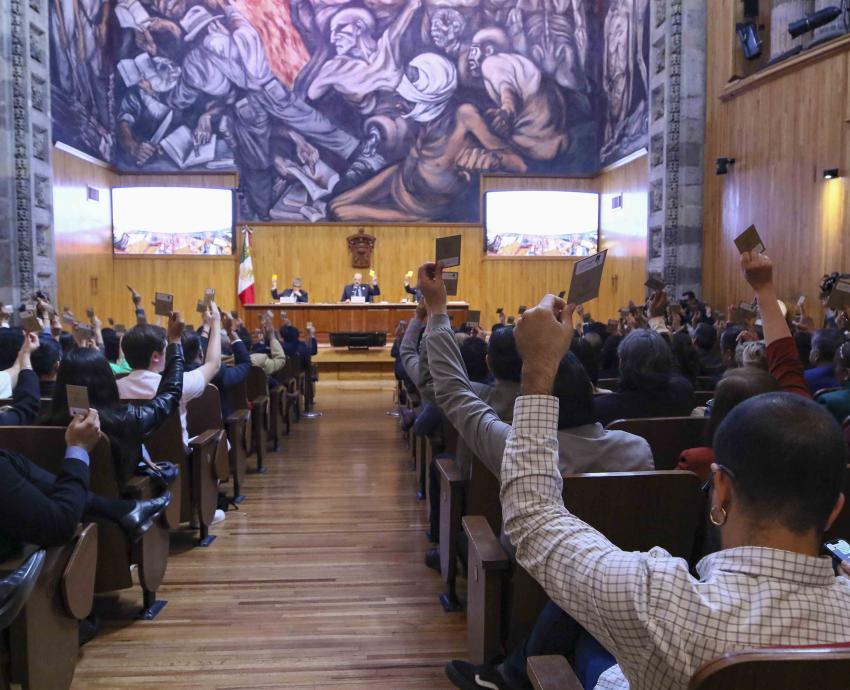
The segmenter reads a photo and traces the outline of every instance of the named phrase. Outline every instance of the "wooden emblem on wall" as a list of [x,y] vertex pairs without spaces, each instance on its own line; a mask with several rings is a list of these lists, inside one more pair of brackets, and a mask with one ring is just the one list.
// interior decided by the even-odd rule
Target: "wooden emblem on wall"
[[360,228],[356,234],[351,235],[347,237],[348,248],[352,258],[352,267],[357,268],[369,268],[371,265],[372,254],[375,246],[376,238],[371,235],[366,233],[364,228]]

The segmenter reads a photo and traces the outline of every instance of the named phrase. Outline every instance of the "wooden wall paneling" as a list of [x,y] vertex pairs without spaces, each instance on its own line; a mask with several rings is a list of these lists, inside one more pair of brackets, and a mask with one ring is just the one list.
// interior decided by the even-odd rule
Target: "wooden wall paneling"
[[[802,65],[788,65],[788,69],[723,102],[719,97],[729,77],[728,34],[734,25],[734,3],[729,0],[709,4],[704,212],[704,295],[713,304],[727,304],[752,295],[741,274],[733,238],[752,222],[756,224],[777,267],[776,274],[780,297],[790,302],[805,293],[809,310],[818,321],[822,311],[817,299],[817,286],[823,273],[850,268],[850,257],[845,228],[850,202],[846,177],[826,182],[821,176],[824,169],[838,167],[846,176],[850,159],[847,125],[850,114],[850,51],[838,50]],[[728,175],[714,175],[714,160],[721,155],[737,158]]]

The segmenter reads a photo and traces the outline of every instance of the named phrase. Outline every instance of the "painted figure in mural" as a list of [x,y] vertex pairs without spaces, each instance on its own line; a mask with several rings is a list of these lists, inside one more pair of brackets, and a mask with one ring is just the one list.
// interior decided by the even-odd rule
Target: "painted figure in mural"
[[567,136],[565,130],[565,104],[558,90],[544,79],[540,69],[529,59],[517,53],[511,52],[508,36],[499,28],[486,28],[477,32],[473,38],[468,57],[469,69],[472,74],[481,78],[488,94],[497,107],[488,110],[486,114],[491,128],[498,136],[511,141],[520,152],[535,160],[549,161],[567,148]]
[[336,198],[330,205],[331,215],[342,222],[366,219],[395,222],[424,222],[438,219],[467,188],[470,174],[485,171],[525,172],[526,166],[521,157],[504,141],[492,133],[476,108],[470,104],[451,104],[457,85],[457,69],[445,56],[424,52],[411,60],[397,91],[411,105],[407,116],[420,123],[421,127],[415,144],[404,161],[386,169],[370,180]]
[[[180,22],[192,47],[184,58],[181,77],[169,100],[178,110],[190,107],[203,96],[213,97],[207,110],[201,116],[195,129],[196,144],[206,143],[211,136],[213,120],[223,112],[222,105],[234,109],[232,139],[236,144],[235,156],[240,169],[242,186],[252,210],[260,220],[268,220],[273,202],[272,189],[275,176],[272,157],[272,136],[283,134],[289,136],[297,147],[305,139],[312,145],[334,153],[346,160],[352,157],[361,176],[375,171],[384,163],[376,155],[357,154],[360,141],[330,122],[326,117],[295,95],[272,74],[261,40],[255,29],[234,6],[223,6],[223,14],[213,15],[203,6],[195,5]],[[302,163],[309,165],[315,158],[311,150],[304,152],[302,147],[299,152]]]
[[645,38],[644,25],[648,8],[648,0],[613,0],[606,14],[604,27],[605,45],[603,64],[603,86],[606,98],[606,110],[604,124],[603,158],[624,143],[627,147],[630,141],[645,133],[647,120],[646,97],[648,90],[648,71],[643,43]]
[[109,106],[108,78],[111,66],[106,53],[107,31],[111,13],[110,5],[99,0],[53,0],[51,34],[54,74],[62,90],[73,96],[73,119],[82,132],[87,143],[105,157],[109,156],[112,143],[111,132],[112,122]]

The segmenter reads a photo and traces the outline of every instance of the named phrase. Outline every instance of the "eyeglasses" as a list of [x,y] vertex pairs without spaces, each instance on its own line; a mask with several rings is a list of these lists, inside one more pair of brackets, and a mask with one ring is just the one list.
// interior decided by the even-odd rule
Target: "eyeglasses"
[[[708,480],[701,487],[702,491],[708,493],[713,489],[714,485],[714,474],[713,471]],[[733,479],[735,478],[735,473],[729,468],[723,464],[715,463],[718,471],[723,472]]]

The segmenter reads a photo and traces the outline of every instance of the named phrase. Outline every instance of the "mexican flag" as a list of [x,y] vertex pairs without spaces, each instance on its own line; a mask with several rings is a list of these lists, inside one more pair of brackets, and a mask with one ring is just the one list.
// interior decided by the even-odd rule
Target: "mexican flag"
[[239,266],[238,283],[238,295],[242,306],[255,303],[255,291],[254,287],[255,283],[251,253],[251,244],[252,230],[247,226],[242,227],[242,246]]

